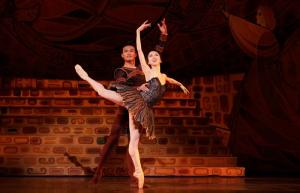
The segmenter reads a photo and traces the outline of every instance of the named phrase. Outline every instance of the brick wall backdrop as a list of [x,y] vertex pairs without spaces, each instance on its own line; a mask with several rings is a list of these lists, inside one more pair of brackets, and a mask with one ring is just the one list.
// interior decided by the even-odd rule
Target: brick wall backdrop
[[[84,169],[96,167],[101,149],[105,143],[118,109],[116,105],[97,96],[85,81],[65,80],[10,79],[0,78],[0,163],[0,175],[7,175],[89,175]],[[243,75],[239,73],[225,76],[197,77],[187,86],[192,95],[186,96],[175,86],[169,86],[164,98],[154,109],[156,117],[156,140],[149,140],[142,136],[140,147],[141,158],[145,174],[149,176],[172,175],[180,175],[197,176],[210,175],[239,176],[244,175],[244,168],[236,166],[236,158],[231,156],[227,146],[230,130],[226,125],[233,101]],[[128,129],[124,128],[118,144],[113,150],[112,155],[108,160],[103,173],[110,176],[116,175],[121,176],[127,175],[125,160],[128,142]],[[104,85],[108,85],[110,81],[101,81]]]

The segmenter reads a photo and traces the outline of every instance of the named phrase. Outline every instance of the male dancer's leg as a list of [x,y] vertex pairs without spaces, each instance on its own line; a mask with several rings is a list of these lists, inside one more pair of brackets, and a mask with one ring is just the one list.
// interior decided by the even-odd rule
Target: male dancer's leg
[[108,137],[106,142],[104,145],[100,154],[100,158],[97,169],[92,180],[93,183],[97,183],[98,181],[102,176],[102,172],[104,163],[107,159],[109,155],[111,152],[112,148],[118,141],[121,131],[121,130],[127,122],[128,120],[128,114],[126,109],[120,107],[118,110],[118,111],[114,124],[113,124],[111,129],[111,133]]

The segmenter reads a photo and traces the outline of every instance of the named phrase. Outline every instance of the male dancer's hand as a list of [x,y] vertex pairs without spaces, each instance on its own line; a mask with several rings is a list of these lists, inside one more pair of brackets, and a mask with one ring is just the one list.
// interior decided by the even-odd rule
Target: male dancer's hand
[[138,87],[137,88],[138,91],[146,92],[149,91],[148,84],[149,83],[145,83],[143,84]]

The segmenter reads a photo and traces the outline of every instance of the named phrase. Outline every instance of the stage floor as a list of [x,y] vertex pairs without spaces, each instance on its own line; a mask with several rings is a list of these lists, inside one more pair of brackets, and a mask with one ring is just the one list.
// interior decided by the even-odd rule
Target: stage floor
[[275,193],[300,192],[300,178],[270,178],[260,177],[256,178],[238,177],[169,177],[149,177],[145,178],[146,186],[143,190],[139,190],[136,188],[130,186],[129,178],[123,177],[104,177],[101,182],[96,185],[93,185],[88,182],[92,178],[83,177],[0,177],[0,193],[101,193],[118,193],[171,193],[218,193],[222,192],[231,193],[235,193],[239,192],[246,193]]

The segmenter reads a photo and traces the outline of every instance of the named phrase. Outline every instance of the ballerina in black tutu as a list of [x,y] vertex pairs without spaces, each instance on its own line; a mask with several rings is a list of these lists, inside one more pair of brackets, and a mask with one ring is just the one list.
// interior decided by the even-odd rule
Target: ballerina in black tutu
[[165,83],[168,83],[177,85],[182,89],[185,94],[189,94],[187,88],[177,81],[160,72],[160,67],[161,61],[160,54],[156,51],[150,51],[148,55],[148,65],[147,63],[141,47],[140,32],[152,25],[146,21],[136,30],[136,40],[137,50],[141,66],[147,82],[149,90],[147,91],[139,91],[136,87],[119,84],[116,85],[117,91],[108,90],[101,84],[89,77],[87,73],[83,70],[81,66],[77,64],[75,67],[76,72],[82,79],[87,81],[100,96],[117,104],[126,107],[129,112],[129,126],[130,132],[129,153],[133,161],[135,169],[134,175],[138,180],[138,187],[143,189],[144,179],[144,174],[141,166],[139,153],[138,150],[138,146],[140,135],[139,131],[136,127],[135,123],[139,123],[146,131],[147,137],[154,138],[154,117],[152,108],[162,97],[166,89]]

